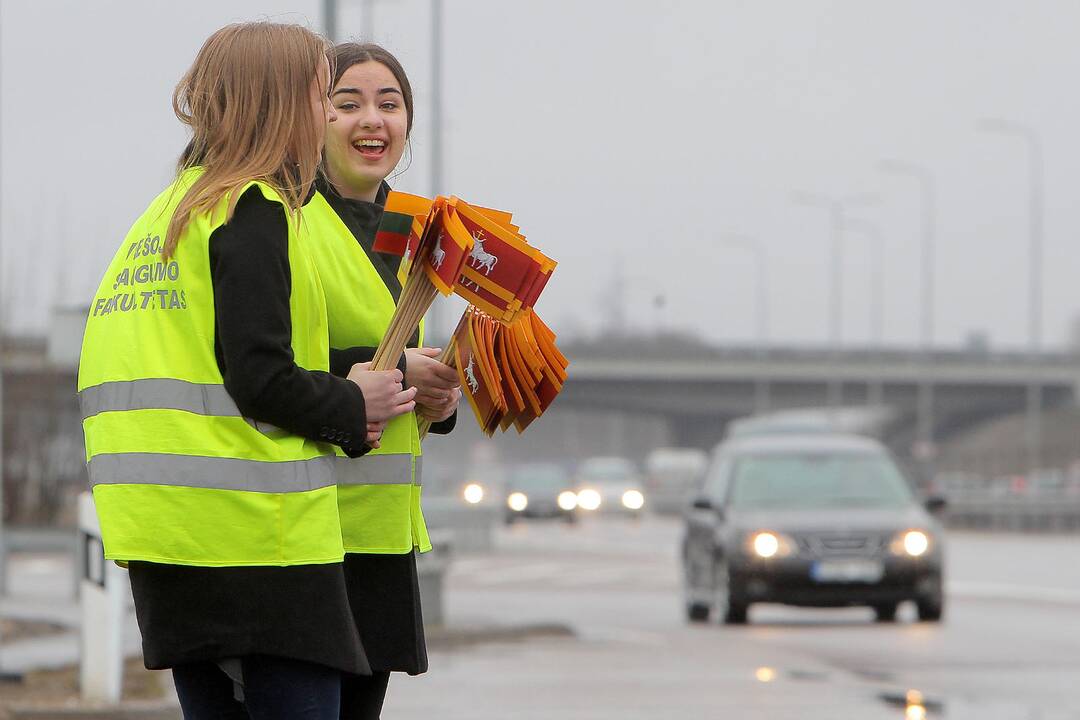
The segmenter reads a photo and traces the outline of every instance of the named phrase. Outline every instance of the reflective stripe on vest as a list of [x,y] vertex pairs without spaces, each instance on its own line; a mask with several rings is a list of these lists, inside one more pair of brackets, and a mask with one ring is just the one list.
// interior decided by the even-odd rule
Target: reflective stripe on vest
[[105,412],[150,409],[167,409],[184,411],[199,415],[236,417],[242,416],[235,402],[222,384],[199,384],[177,379],[154,378],[128,381],[113,381],[86,388],[78,393],[83,419]]
[[157,453],[116,453],[95,455],[88,463],[91,486],[114,484],[150,484],[197,488],[272,493],[306,492],[334,485],[333,458],[325,456],[304,460],[272,462],[230,458]]
[[221,417],[241,417],[252,427],[264,435],[285,432],[276,426],[243,416],[235,402],[223,385],[194,383],[176,379],[154,378],[126,381],[114,381],[83,389],[78,394],[83,420],[105,412],[116,412],[132,410],[176,410],[204,416]]
[[356,459],[340,456],[335,458],[335,474],[339,485],[407,485],[412,483],[411,471],[412,461],[412,453],[396,453],[392,454],[371,455]]

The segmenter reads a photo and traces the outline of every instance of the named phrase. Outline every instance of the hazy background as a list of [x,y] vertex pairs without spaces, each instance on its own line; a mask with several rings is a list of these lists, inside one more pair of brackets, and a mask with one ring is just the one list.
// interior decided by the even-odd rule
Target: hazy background
[[[937,342],[957,346],[972,330],[986,331],[993,346],[1020,346],[1027,339],[1027,165],[1023,142],[977,131],[977,119],[997,116],[1026,124],[1040,132],[1046,157],[1045,345],[1065,345],[1080,298],[1072,273],[1080,264],[1075,178],[1080,165],[1080,100],[1065,82],[1078,76],[1080,3],[1052,2],[803,0],[782,2],[512,2],[456,0],[446,3],[443,75],[447,192],[514,212],[530,241],[561,262],[538,310],[564,338],[610,330],[612,308],[622,305],[629,331],[697,329],[710,341],[749,342],[755,340],[753,257],[716,241],[723,232],[756,235],[769,249],[771,335],[777,342],[822,343],[827,337],[829,225],[825,211],[793,204],[792,190],[840,194],[881,192],[880,206],[852,213],[880,224],[886,244],[885,342],[912,345],[918,338],[918,194],[914,182],[880,174],[880,158],[899,158],[933,170],[939,190]],[[86,304],[129,224],[166,182],[186,136],[170,109],[170,93],[207,35],[229,21],[269,18],[321,26],[321,2],[259,0],[165,2],[5,0],[0,5],[2,31],[2,318],[12,332],[44,332],[51,305]],[[429,3],[424,0],[380,0],[374,4],[374,38],[399,56],[412,78],[417,100],[412,163],[393,185],[427,194],[430,146]],[[869,340],[869,243],[853,232],[845,253],[844,343],[854,345]],[[364,31],[361,3],[341,1],[339,34],[352,38]]]

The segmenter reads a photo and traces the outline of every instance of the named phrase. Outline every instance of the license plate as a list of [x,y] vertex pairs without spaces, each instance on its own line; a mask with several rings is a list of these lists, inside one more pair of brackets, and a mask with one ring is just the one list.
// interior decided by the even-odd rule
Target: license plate
[[872,583],[880,581],[884,574],[883,564],[879,561],[867,560],[832,560],[830,561],[818,561],[811,566],[810,574],[812,579],[818,582],[857,582]]

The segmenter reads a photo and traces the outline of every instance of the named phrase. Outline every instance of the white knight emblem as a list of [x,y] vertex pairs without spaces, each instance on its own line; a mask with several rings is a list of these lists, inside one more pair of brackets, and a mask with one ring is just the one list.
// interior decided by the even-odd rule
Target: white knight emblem
[[478,269],[483,269],[486,275],[490,275],[490,273],[495,267],[498,261],[498,257],[491,253],[485,252],[483,244],[483,231],[478,231],[473,234],[474,244],[470,252],[468,260],[470,265]]
[[475,375],[474,364],[474,360],[471,356],[469,362],[465,369],[466,378],[471,390],[471,392],[475,394],[479,389],[479,382]]
[[442,231],[440,231],[435,244],[432,250],[432,264],[435,270],[439,270],[445,258],[445,251],[442,250],[441,245],[441,240],[443,236]]

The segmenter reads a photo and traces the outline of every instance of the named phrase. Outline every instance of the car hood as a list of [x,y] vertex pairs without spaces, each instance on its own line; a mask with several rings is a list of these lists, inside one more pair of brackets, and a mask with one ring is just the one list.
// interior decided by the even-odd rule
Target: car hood
[[578,488],[579,491],[583,489],[592,489],[598,492],[603,498],[612,497],[621,497],[626,491],[635,490],[641,491],[641,483],[583,483]]
[[537,489],[511,488],[507,494],[511,494],[517,492],[523,493],[530,500],[547,501],[555,502],[560,494],[569,488],[556,490],[544,489]]
[[915,504],[904,508],[882,509],[852,508],[793,510],[732,510],[729,515],[731,525],[742,530],[767,529],[782,532],[816,532],[827,531],[836,532],[900,530],[910,527],[932,527],[936,524],[923,509]]

